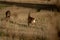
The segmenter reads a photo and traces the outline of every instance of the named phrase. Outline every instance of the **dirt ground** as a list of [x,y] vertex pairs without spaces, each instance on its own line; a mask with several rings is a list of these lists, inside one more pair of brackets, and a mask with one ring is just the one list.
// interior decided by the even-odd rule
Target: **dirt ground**
[[[60,12],[53,11],[43,10],[42,10],[39,12],[38,13],[36,9],[28,8],[26,8],[13,6],[12,7],[8,7],[1,9],[0,10],[0,40],[59,40],[60,36],[59,38],[57,33],[58,33],[59,30],[60,32],[60,24],[59,26],[60,22]],[[35,18],[36,19],[36,23],[35,24],[31,24],[29,27],[27,22],[28,22],[27,18],[28,20],[28,14],[31,13],[31,16]],[[11,14],[10,19],[6,19],[6,15],[5,14],[7,10],[10,10]],[[7,20],[8,20],[8,21],[7,22]]]

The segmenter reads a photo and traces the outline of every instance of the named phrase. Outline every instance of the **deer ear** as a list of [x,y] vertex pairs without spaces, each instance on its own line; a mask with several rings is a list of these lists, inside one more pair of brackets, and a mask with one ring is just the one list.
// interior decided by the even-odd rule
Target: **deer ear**
[[58,37],[60,37],[60,31],[58,31]]

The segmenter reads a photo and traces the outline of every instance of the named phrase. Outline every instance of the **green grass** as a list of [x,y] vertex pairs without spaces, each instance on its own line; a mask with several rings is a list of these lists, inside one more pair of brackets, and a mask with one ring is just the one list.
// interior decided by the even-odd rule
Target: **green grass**
[[4,32],[0,31],[0,36],[4,35]]
[[0,36],[5,36],[9,37],[9,34],[7,33],[2,32],[4,31],[0,31]]
[[3,8],[9,7],[11,5],[1,4],[0,5],[0,9]]

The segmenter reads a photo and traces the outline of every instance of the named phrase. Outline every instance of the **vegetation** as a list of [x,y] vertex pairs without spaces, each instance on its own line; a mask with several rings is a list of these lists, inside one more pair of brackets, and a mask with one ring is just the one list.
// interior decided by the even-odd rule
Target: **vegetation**
[[11,5],[1,4],[0,5],[0,9],[3,8],[10,6]]
[[2,31],[0,31],[0,36],[3,36],[4,34],[4,32]]

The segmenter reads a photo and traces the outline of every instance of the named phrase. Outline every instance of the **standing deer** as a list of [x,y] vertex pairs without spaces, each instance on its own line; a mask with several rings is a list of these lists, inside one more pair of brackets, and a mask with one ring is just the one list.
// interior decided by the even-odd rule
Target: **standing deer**
[[7,21],[9,18],[10,20],[10,14],[11,14],[9,10],[8,11],[7,10],[5,14],[6,16]]
[[6,18],[10,18],[10,11],[8,11],[10,10],[6,11]]
[[31,17],[29,12],[28,17],[28,27],[31,23],[35,23],[35,18]]

